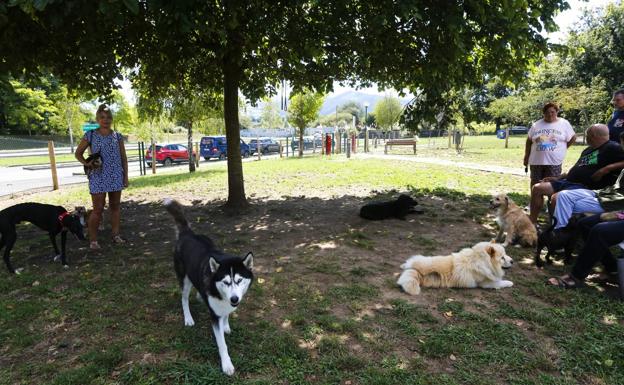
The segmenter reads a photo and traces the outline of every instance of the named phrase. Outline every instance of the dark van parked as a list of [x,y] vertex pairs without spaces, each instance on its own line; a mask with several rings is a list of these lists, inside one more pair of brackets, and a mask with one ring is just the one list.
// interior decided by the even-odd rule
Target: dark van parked
[[[221,160],[226,159],[227,155],[227,142],[225,136],[208,136],[202,138],[200,142],[200,156],[207,160],[213,158],[217,158]],[[250,150],[248,145],[241,139],[240,145],[241,157],[250,157]]]

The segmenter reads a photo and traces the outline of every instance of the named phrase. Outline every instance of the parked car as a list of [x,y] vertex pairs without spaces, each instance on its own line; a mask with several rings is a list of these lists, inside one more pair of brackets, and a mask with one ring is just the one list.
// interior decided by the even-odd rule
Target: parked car
[[[269,138],[260,138],[260,152],[263,154],[267,154],[273,152],[280,152],[280,144],[276,140]],[[250,153],[252,154],[256,153],[258,146],[258,139],[251,139],[249,142]]]
[[[167,145],[155,145],[156,162],[164,165],[165,166],[170,166],[174,163],[187,162],[189,161],[187,146],[180,144],[169,144]],[[152,163],[152,148],[150,146],[145,155],[146,166],[151,167]],[[193,161],[197,155],[193,150]]]
[[[369,135],[369,139],[381,138],[383,137],[383,133],[381,130],[369,129],[368,131]],[[358,138],[363,139],[365,138],[365,130],[359,131]]]
[[[304,150],[308,150],[314,148],[312,147],[320,148],[322,145],[322,139],[320,136],[316,137],[309,136],[303,138],[304,142]],[[293,137],[291,143],[291,147],[294,152],[299,146],[299,138],[297,137]]]
[[524,135],[528,134],[528,130],[530,130],[525,126],[512,126],[514,127],[510,127],[509,132],[510,135]]
[[[200,156],[207,160],[213,158],[217,158],[221,160],[226,159],[227,155],[227,142],[225,136],[208,136],[202,138],[200,142]],[[246,144],[241,138],[240,145],[241,156],[246,157],[250,157],[250,149],[248,144]]]
[[[303,138],[303,144],[304,142],[303,149],[305,150],[312,149],[314,145],[314,142],[312,138]],[[291,147],[293,151],[298,150],[299,146],[299,139],[294,137],[291,143]]]

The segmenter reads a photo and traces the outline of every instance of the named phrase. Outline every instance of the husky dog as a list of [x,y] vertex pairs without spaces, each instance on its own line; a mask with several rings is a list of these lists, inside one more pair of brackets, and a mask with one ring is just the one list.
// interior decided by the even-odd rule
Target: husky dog
[[514,283],[503,279],[504,271],[512,266],[513,260],[507,255],[503,246],[495,243],[481,242],[470,248],[466,248],[446,256],[425,256],[419,255],[409,258],[401,267],[403,271],[397,282],[407,294],[416,295],[420,294],[421,287],[456,288],[475,288],[496,289],[512,287]]
[[394,218],[405,220],[406,215],[410,213],[423,213],[422,209],[414,208],[419,204],[414,199],[407,195],[402,194],[396,199],[391,201],[377,202],[373,202],[363,205],[360,211],[360,216],[365,219],[374,220],[380,220]]
[[228,375],[232,375],[235,370],[230,358],[225,340],[224,333],[230,334],[228,316],[237,308],[248,289],[253,279],[253,256],[251,252],[242,258],[227,254],[217,248],[210,238],[196,234],[191,230],[189,224],[184,215],[182,207],[177,201],[170,199],[165,199],[164,204],[167,210],[174,218],[177,228],[177,240],[174,253],[174,266],[182,291],[182,304],[185,326],[194,326],[194,321],[189,309],[189,296],[192,286],[197,290],[199,298],[208,306],[212,321],[212,327],[220,355],[222,371]]
[[[83,229],[85,222],[84,216],[86,211],[84,207],[77,207],[71,213],[62,207],[48,204],[34,203],[22,203],[6,208],[0,212],[0,250],[5,246],[4,257],[4,261],[9,272],[13,274],[19,274],[19,270],[15,270],[10,261],[10,254],[17,238],[16,225],[24,221],[31,223],[48,233],[55,252],[55,260],[60,258],[64,267],[68,267],[66,259],[66,243],[68,231],[75,235],[79,240],[85,240]],[[61,232],[61,250],[59,250],[56,240],[56,236]]]
[[503,245],[506,247],[510,244],[516,242],[525,247],[532,247],[536,245],[537,241],[537,230],[526,213],[519,207],[505,194],[499,194],[490,201],[490,209],[497,209],[497,213],[496,220],[499,225],[499,231],[496,238],[496,242],[502,242],[504,233],[506,232]]

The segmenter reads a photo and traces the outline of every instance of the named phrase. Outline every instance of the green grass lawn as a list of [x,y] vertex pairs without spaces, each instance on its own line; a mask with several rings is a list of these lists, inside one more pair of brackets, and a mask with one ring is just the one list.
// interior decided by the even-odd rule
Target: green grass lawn
[[[0,158],[0,167],[19,166],[30,165],[47,164],[51,163],[50,162],[49,156],[28,156],[16,157]],[[57,163],[66,162],[72,162],[76,160],[73,154],[62,154],[56,156],[55,159]]]
[[[401,262],[413,254],[445,254],[493,237],[495,230],[487,205],[490,192],[507,191],[521,204],[526,204],[527,178],[399,161],[335,157],[331,158],[278,159],[244,163],[246,190],[252,204],[245,213],[234,215],[219,208],[228,195],[225,162],[201,168],[199,172],[133,178],[123,197],[123,231],[130,244],[116,248],[107,241],[111,230],[102,231],[103,253],[93,254],[72,238],[69,242],[70,269],[49,261],[50,246],[46,235],[29,225],[21,226],[12,262],[26,269],[21,276],[10,276],[2,269],[0,283],[0,384],[374,384],[624,384],[624,304],[613,298],[614,287],[594,279],[588,288],[569,292],[544,286],[545,277],[561,274],[566,269],[558,263],[541,271],[532,267],[532,250],[508,248],[516,263],[507,275],[515,287],[498,291],[426,289],[416,298],[400,292],[395,283]],[[236,372],[232,379],[222,375],[206,309],[195,300],[190,301],[196,327],[184,328],[177,284],[170,265],[174,237],[171,221],[158,201],[170,195],[187,205],[187,215],[195,231],[210,235],[221,248],[241,255],[252,249],[255,256],[255,283],[230,322],[233,332],[226,339]],[[363,202],[395,195],[399,192],[411,192],[426,211],[405,221],[366,222],[356,215]],[[89,203],[85,185],[1,202],[1,207],[27,200],[72,205]]]
[[[508,144],[508,148],[504,148],[505,140],[499,139],[492,135],[485,136],[464,136],[463,151],[458,155],[453,144],[451,149],[448,148],[448,138],[420,138],[418,146],[418,155],[429,157],[440,157],[444,159],[451,159],[463,162],[470,162],[496,165],[515,168],[523,168],[523,161],[526,136],[510,136]],[[574,165],[581,152],[586,146],[580,144],[569,147],[563,166],[564,172]]]

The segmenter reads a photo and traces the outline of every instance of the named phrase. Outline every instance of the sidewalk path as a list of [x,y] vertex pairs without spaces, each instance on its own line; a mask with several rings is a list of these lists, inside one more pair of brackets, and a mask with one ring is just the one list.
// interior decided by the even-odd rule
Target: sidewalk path
[[505,174],[525,177],[526,175],[522,167],[515,168],[505,167],[475,163],[454,161],[446,159],[438,158],[422,157],[411,155],[388,155],[376,153],[358,153],[354,156],[361,159],[373,158],[378,159],[386,159],[417,162],[442,166],[448,166],[460,168],[470,169],[488,172]]

